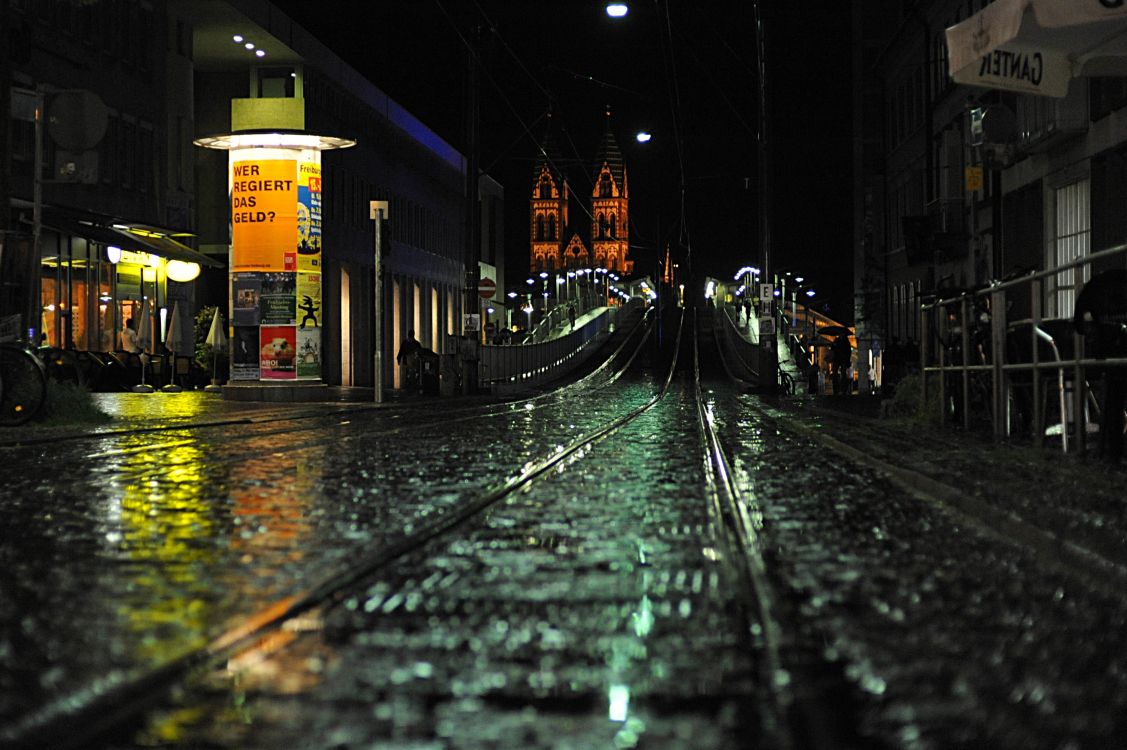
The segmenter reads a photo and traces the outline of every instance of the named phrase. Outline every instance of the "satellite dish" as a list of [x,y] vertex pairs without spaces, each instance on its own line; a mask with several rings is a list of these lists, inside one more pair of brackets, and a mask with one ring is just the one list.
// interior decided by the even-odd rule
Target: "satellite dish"
[[93,149],[99,144],[105,135],[108,123],[108,111],[104,103],[98,95],[88,90],[67,90],[58,92],[51,96],[46,107],[48,133],[54,142],[63,150],[79,152]]

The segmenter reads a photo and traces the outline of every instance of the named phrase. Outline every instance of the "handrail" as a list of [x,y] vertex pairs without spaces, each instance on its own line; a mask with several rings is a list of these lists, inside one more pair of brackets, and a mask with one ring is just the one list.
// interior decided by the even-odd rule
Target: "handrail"
[[[1044,438],[1041,392],[1043,371],[1057,371],[1056,384],[1059,391],[1063,450],[1069,450],[1068,407],[1065,391],[1066,376],[1073,383],[1072,420],[1076,446],[1083,449],[1086,433],[1087,375],[1090,368],[1127,368],[1127,357],[1093,358],[1084,356],[1084,337],[1073,327],[1071,318],[1062,318],[1071,337],[1074,355],[1068,359],[1062,358],[1057,345],[1061,340],[1043,329],[1041,316],[1043,281],[1067,270],[1087,266],[1102,260],[1123,255],[1127,252],[1126,243],[1010,280],[992,282],[984,288],[920,304],[923,332],[920,361],[922,376],[920,404],[928,402],[928,374],[938,373],[941,419],[946,420],[949,388],[954,387],[961,406],[964,427],[970,427],[971,407],[970,398],[972,373],[992,372],[990,417],[995,439],[1001,439],[1010,435],[1009,413],[1014,374],[1029,373],[1032,381],[1032,423],[1035,445],[1040,446]],[[990,295],[989,350],[983,349],[979,364],[972,364],[972,299]],[[1020,321],[1005,321],[1006,292],[1026,285],[1030,288],[1031,316]],[[937,314],[940,309],[949,309],[958,305],[958,328],[948,332],[957,335],[961,362],[946,363],[947,350],[953,343],[949,337],[944,344],[943,326]],[[1007,361],[1012,351],[1007,345],[1028,335],[1030,361]],[[1039,353],[1041,343],[1047,344],[1053,352],[1052,361],[1042,362]],[[1019,326],[1029,326],[1029,333],[1016,331]],[[986,340],[980,337],[977,342],[985,347]],[[937,352],[929,351],[938,343]]]
[[1049,269],[1040,271],[1032,271],[1017,278],[1005,281],[992,281],[988,286],[952,297],[921,304],[921,310],[933,309],[938,306],[947,306],[957,302],[967,296],[978,296],[998,291],[1002,291],[1038,280],[1055,276],[1064,271],[1086,265],[1096,261],[1122,254],[1127,250],[1127,244],[1121,244],[1101,251],[1077,258]]

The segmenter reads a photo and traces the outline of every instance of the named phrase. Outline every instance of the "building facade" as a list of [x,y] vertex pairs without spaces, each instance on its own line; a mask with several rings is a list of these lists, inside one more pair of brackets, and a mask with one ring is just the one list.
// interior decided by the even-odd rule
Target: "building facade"
[[[935,333],[922,330],[920,303],[1060,264],[1127,242],[1127,216],[1122,209],[1127,193],[1127,78],[1075,78],[1064,99],[957,85],[950,78],[945,30],[990,5],[989,0],[887,0],[855,7],[855,311],[859,338],[878,347],[893,340],[918,342]],[[1071,318],[1079,289],[1092,274],[1111,265],[1123,267],[1123,256],[1048,277],[1038,300],[1043,318]],[[1010,322],[1029,317],[1034,302],[1028,289],[1008,294]]]
[[[388,201],[383,248],[383,383],[399,385],[394,355],[407,330],[414,329],[424,346],[442,352],[461,330],[467,265],[487,257],[496,274],[503,277],[501,186],[481,176],[482,244],[466,239],[466,158],[275,7],[255,0],[126,0],[110,3],[0,1],[4,24],[23,44],[0,51],[0,88],[13,91],[13,133],[7,161],[13,179],[0,182],[2,204],[7,204],[0,314],[20,316],[20,332],[67,350],[113,351],[118,330],[149,301],[156,348],[165,338],[174,305],[191,331],[192,315],[203,305],[219,306],[233,335],[231,258],[233,209],[227,153],[193,146],[194,141],[233,132],[240,108],[301,115],[300,130],[354,140],[354,148],[324,153],[320,169],[320,306],[318,310],[318,382],[369,387],[374,381],[374,226],[369,202]],[[169,262],[196,263],[202,269],[194,280],[176,282],[168,272]],[[36,96],[47,104],[39,151],[35,149]],[[179,346],[182,354],[191,354],[191,340]]]

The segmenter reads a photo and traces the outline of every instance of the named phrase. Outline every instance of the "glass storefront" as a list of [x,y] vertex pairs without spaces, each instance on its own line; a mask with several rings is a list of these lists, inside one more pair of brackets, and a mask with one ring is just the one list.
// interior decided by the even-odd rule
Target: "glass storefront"
[[40,285],[41,329],[40,345],[64,349],[108,352],[120,349],[119,333],[128,319],[133,318],[140,331],[143,302],[148,298],[150,314],[149,326],[154,342],[163,340],[161,308],[167,305],[167,281],[163,259],[153,254],[129,251],[110,251],[109,247],[80,237],[44,233],[42,240],[41,281]]

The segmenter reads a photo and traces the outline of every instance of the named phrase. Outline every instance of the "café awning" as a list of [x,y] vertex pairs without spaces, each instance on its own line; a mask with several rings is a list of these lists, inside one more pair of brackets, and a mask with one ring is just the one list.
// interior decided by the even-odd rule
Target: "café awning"
[[957,83],[1057,97],[1065,97],[1073,77],[1127,75],[1127,3],[1122,0],[996,0],[976,14],[946,30],[950,75]]
[[201,266],[224,267],[224,262],[199,252],[176,240],[171,233],[163,233],[160,229],[147,225],[137,225],[126,223],[106,217],[101,217],[56,207],[43,207],[42,222],[45,227],[70,235],[81,237],[103,246],[116,246],[128,251],[151,253],[167,259],[196,263]]

